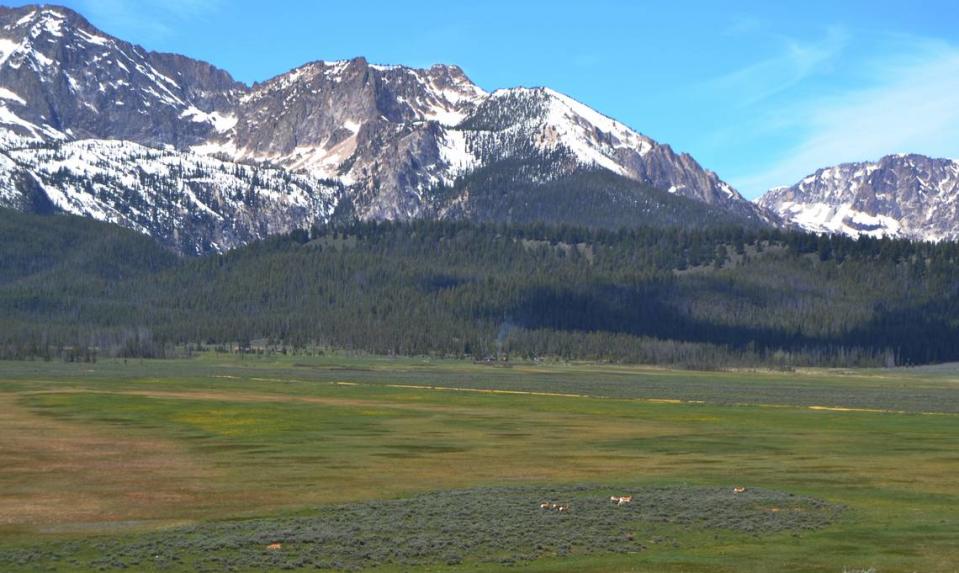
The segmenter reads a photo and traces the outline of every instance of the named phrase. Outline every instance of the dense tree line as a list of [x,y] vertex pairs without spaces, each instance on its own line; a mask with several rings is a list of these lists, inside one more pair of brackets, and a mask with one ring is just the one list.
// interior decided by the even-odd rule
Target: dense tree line
[[427,354],[485,359],[554,357],[683,365],[688,367],[915,364],[959,359],[959,246],[886,239],[848,239],[761,228],[719,227],[702,230],[655,228],[609,230],[535,224],[520,225],[419,221],[405,224],[350,222],[274,237],[225,254],[178,259],[137,234],[108,225],[69,217],[40,217],[0,211],[0,357],[166,356],[187,345],[297,349],[323,347],[391,354]]

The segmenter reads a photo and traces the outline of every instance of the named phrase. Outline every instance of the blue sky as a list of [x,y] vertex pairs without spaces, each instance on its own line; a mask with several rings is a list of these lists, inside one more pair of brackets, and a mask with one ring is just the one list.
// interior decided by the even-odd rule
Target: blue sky
[[109,33],[156,50],[177,52],[214,63],[244,82],[262,81],[307,61],[365,56],[372,62],[425,66],[435,63],[456,63],[482,88],[546,85],[568,94],[658,140],[690,154],[752,199],[771,186],[791,184],[819,167],[845,161],[876,159],[888,153],[913,152],[959,159],[959,3],[954,1],[736,1],[713,2],[514,0],[461,1],[187,0],[60,0]]

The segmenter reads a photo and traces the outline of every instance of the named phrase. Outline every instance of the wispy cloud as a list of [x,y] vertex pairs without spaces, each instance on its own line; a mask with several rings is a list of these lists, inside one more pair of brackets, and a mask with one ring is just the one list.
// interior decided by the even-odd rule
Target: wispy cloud
[[843,162],[871,160],[896,152],[913,152],[942,156],[959,156],[959,47],[939,42],[921,40],[909,54],[885,58],[866,64],[864,72],[870,78],[869,87],[857,89],[780,109],[769,121],[784,129],[796,129],[800,135],[796,143],[784,151],[770,167],[752,175],[733,181],[735,185],[749,195],[755,195],[771,187],[791,184],[819,168]]
[[738,14],[731,17],[728,24],[722,31],[724,36],[731,37],[737,37],[756,33],[765,29],[766,23],[761,19],[753,15]]
[[152,40],[162,39],[173,32],[178,22],[210,13],[222,5],[223,0],[81,0],[83,6],[82,10],[97,24],[112,33],[122,36],[134,36]]
[[[848,36],[843,28],[835,27],[828,29],[822,38],[807,42],[784,36],[772,36],[773,41],[781,48],[771,56],[707,81],[706,88],[710,93],[719,94],[734,101],[740,106],[750,106],[790,89],[816,73],[828,68],[841,54],[848,42]],[[731,27],[735,34],[758,31],[760,24],[756,21],[740,19]]]

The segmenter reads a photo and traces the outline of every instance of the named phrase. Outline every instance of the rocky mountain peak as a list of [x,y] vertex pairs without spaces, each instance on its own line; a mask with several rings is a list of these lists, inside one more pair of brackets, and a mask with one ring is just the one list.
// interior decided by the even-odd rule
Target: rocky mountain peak
[[956,223],[959,218],[959,163],[948,159],[938,159],[916,154],[886,155],[877,161],[848,163],[817,170],[794,185],[770,190],[759,200],[759,204],[778,213],[785,220],[810,231],[847,234],[851,236],[889,236],[928,240],[959,239]]
[[4,29],[15,29],[23,31],[24,35],[35,39],[45,34],[56,37],[63,37],[64,29],[71,30],[83,30],[90,33],[95,31],[94,27],[80,14],[69,8],[57,5],[43,5],[15,7],[0,7],[0,19],[10,23],[4,25]]
[[219,117],[230,113],[236,93],[243,88],[226,73],[207,64],[176,55],[152,53],[99,31],[80,15],[66,8],[41,6],[0,9],[0,85],[3,89],[0,101],[0,125],[15,136],[26,140],[71,139],[87,137],[129,140],[147,144],[183,147],[205,140],[223,124]]

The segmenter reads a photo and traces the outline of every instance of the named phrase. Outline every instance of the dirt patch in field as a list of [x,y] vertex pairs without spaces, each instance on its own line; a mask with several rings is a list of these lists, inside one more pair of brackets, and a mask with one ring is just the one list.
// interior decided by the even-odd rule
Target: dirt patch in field
[[168,519],[204,505],[205,482],[214,474],[173,444],[165,441],[135,437],[89,425],[53,419],[33,412],[19,404],[15,395],[0,394],[0,528],[31,528],[53,524],[149,519]]

